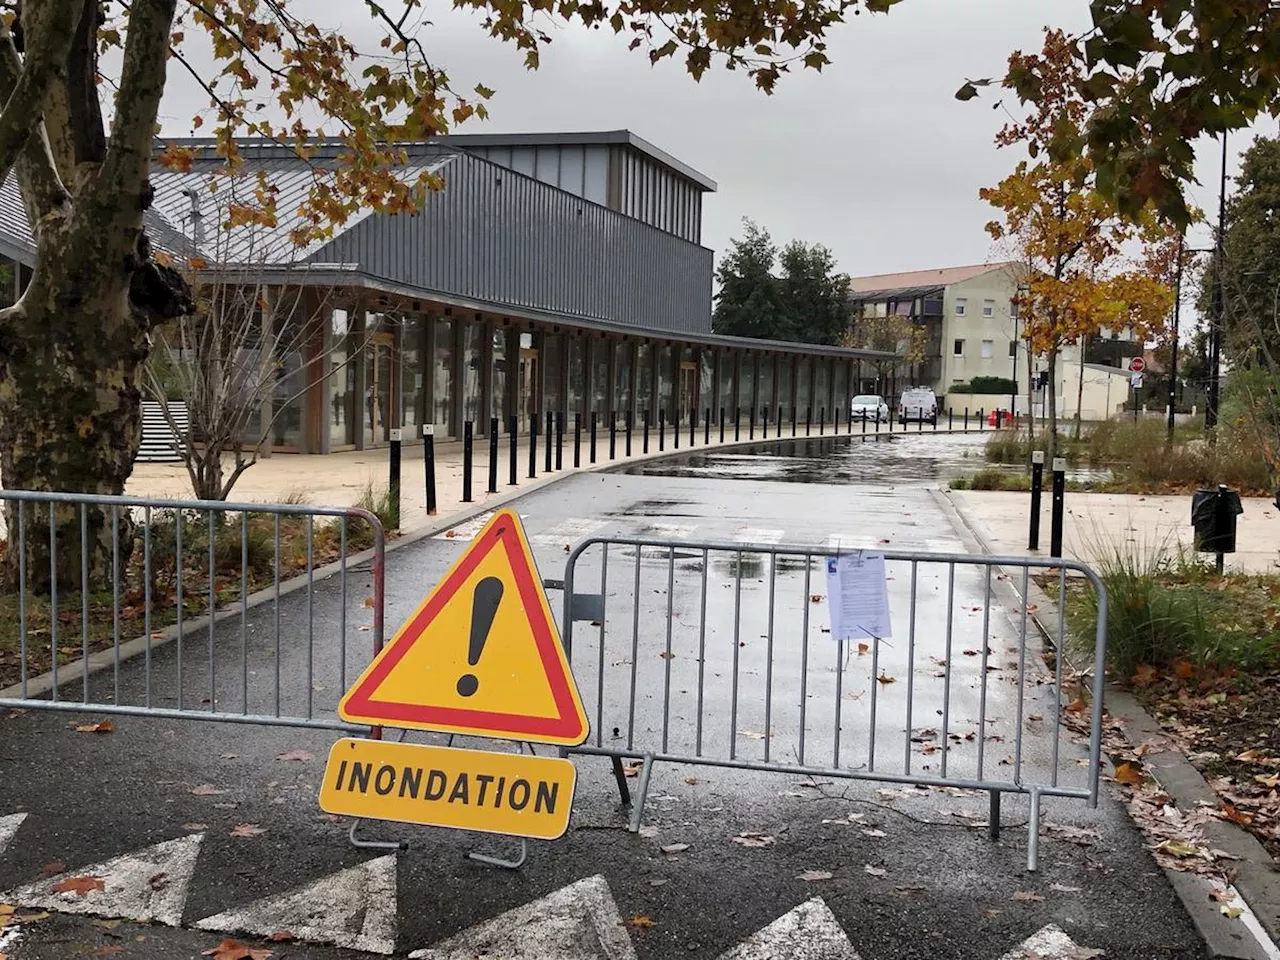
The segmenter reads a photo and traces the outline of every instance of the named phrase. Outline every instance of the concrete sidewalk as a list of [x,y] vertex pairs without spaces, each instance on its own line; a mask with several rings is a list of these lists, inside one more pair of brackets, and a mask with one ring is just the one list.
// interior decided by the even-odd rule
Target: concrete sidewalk
[[[692,447],[687,423],[683,428],[678,451],[670,427],[661,451],[657,429],[651,427],[647,455],[641,430],[633,430],[630,458],[626,456],[625,434],[619,429],[616,439],[616,458],[610,461],[608,429],[598,432],[595,465],[590,462],[589,435],[583,431],[579,468],[575,468],[572,428],[565,436],[561,455],[563,468],[545,473],[546,451],[541,435],[536,444],[536,478],[529,479],[529,448],[526,436],[518,439],[516,485],[509,485],[509,438],[500,436],[498,456],[498,493],[488,494],[489,442],[483,437],[475,442],[472,470],[472,502],[463,503],[463,448],[461,442],[438,443],[435,456],[437,515],[427,515],[423,445],[404,446],[401,476],[401,532],[444,525],[451,516],[463,516],[540,487],[570,473],[591,471],[691,450],[723,449],[763,440],[758,426],[751,441],[747,424],[743,422],[738,441],[734,442],[732,424],[727,428],[725,444],[720,444],[718,424],[712,430],[709,444],[704,444],[704,428],[699,424]],[[294,499],[311,504],[342,507],[356,505],[368,488],[383,492],[389,483],[389,448],[315,456],[278,454],[262,459],[244,473],[233,488],[230,501],[277,502]],[[138,464],[128,482],[125,493],[130,496],[170,499],[190,499],[193,495],[185,464]],[[832,424],[827,424],[823,436],[833,437]],[[819,436],[818,424],[813,424],[810,438]],[[848,426],[842,421],[839,436],[845,436]],[[790,428],[787,424],[782,435],[790,440]],[[798,438],[804,438],[804,425],[799,425]],[[767,440],[775,439],[772,423]]]
[[[1065,494],[1064,555],[1095,565],[1102,557],[1120,551],[1127,555],[1148,556],[1162,549],[1175,558],[1180,547],[1189,552],[1194,549],[1190,496],[1150,496],[1078,493]],[[1018,556],[1027,555],[1030,505],[1029,493],[990,491],[948,491],[944,492],[993,553]],[[1237,554],[1227,556],[1227,569],[1259,573],[1280,573],[1280,521],[1274,503],[1264,498],[1243,499],[1244,514],[1238,518]],[[1034,555],[1047,555],[1050,542],[1051,499],[1047,492],[1042,499],[1040,550]]]

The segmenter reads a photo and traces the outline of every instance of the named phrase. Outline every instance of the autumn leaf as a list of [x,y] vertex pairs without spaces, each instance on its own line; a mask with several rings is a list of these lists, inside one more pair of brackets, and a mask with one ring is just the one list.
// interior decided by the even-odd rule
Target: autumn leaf
[[91,733],[108,733],[114,731],[114,725],[109,719],[92,723],[77,725],[74,728],[76,732]]
[[687,851],[691,846],[687,843],[673,843],[665,845],[660,848],[662,853],[672,855]]
[[1138,666],[1130,680],[1133,686],[1140,688],[1148,687],[1158,679],[1158,673],[1156,669],[1148,664],[1142,664]]
[[623,768],[624,776],[628,778],[635,778],[643,767],[643,761],[632,761],[623,764]]
[[889,676],[883,669],[880,674],[876,679],[880,684],[890,684],[896,682],[896,678]]
[[282,761],[308,762],[314,759],[314,754],[300,748],[277,756],[276,759]]
[[773,846],[776,842],[776,838],[770,835],[757,832],[745,832],[730,839],[732,842],[748,848],[761,848]]
[[271,951],[264,949],[255,949],[239,941],[231,939],[224,939],[221,943],[209,950],[202,952],[202,956],[210,957],[214,960],[268,960],[272,955]]
[[1224,801],[1219,805],[1219,810],[1225,819],[1240,825],[1249,825],[1254,821],[1254,817],[1250,814],[1242,811],[1228,802]]
[[859,642],[856,647],[857,655],[859,656],[863,656],[870,650],[870,646],[864,642]]
[[1155,847],[1155,850],[1178,858],[1188,858],[1198,855],[1199,851],[1198,848],[1189,843],[1179,840],[1166,840]]
[[1089,702],[1082,697],[1071,701],[1065,708],[1065,712],[1070,713],[1077,714],[1085,712],[1089,710]]
[[1179,679],[1184,680],[1190,680],[1194,675],[1195,669],[1193,664],[1189,661],[1180,657],[1173,664],[1175,676]]
[[235,826],[230,833],[230,837],[243,838],[251,838],[259,836],[266,832],[264,828],[262,828],[255,824],[242,823]]
[[40,874],[44,877],[52,877],[64,872],[67,868],[65,863],[61,862],[51,862],[41,867]]
[[810,601],[815,604],[821,602],[825,599],[823,595],[819,594],[811,594],[810,597]]
[[833,875],[830,871],[810,870],[806,870],[796,876],[796,879],[807,882],[812,882],[823,881],[832,879]]
[[50,889],[55,893],[75,893],[82,897],[87,896],[90,892],[106,890],[104,880],[91,876],[71,876],[53,885]]
[[656,922],[647,915],[640,914],[636,914],[623,921],[624,926],[634,929],[648,929],[656,926]]
[[1146,777],[1139,767],[1131,763],[1125,762],[1120,764],[1116,767],[1114,779],[1119,783],[1133,785],[1140,785]]

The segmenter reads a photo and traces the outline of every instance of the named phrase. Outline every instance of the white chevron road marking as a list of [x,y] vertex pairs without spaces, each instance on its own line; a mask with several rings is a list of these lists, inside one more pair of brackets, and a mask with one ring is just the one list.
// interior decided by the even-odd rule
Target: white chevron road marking
[[785,914],[721,956],[719,960],[860,960],[845,932],[823,900],[815,897]]
[[434,946],[410,953],[412,960],[507,960],[635,960],[636,955],[604,876],[597,875],[576,882],[535,901],[478,924]]
[[[196,866],[202,833],[163,842],[96,864],[74,869],[0,895],[0,901],[26,907],[36,907],[68,913],[83,914],[176,926],[181,924],[188,888]],[[101,889],[92,889],[87,877],[101,883]],[[70,880],[74,884],[61,892],[54,890]]]
[[1065,932],[1055,925],[1047,925],[1004,956],[999,960],[1086,960],[1103,956],[1103,952],[1078,946]]
[[331,943],[336,946],[382,954],[392,954],[395,949],[397,922],[396,858],[393,853],[332,874],[284,894],[263,898],[199,921],[194,925],[200,929],[222,932],[235,932],[265,936],[286,930],[295,940]]
[[3,854],[4,850],[12,840],[23,820],[27,817],[27,813],[18,813],[13,815],[0,816],[0,854]]

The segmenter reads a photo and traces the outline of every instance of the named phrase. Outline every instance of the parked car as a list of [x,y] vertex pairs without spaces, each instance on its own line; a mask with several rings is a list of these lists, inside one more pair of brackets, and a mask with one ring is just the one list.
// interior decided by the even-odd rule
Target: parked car
[[888,405],[882,397],[873,395],[858,395],[851,401],[850,420],[873,420],[877,422],[888,422],[890,418],[890,413]]
[[937,400],[931,389],[927,388],[907,388],[901,395],[898,412],[899,422],[904,425],[911,421],[926,422],[936,426],[938,409]]

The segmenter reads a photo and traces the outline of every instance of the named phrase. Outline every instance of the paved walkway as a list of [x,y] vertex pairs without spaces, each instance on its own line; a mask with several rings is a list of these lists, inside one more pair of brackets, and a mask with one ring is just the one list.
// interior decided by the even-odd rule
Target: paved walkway
[[[1067,493],[1064,526],[1064,554],[1091,564],[1119,550],[1127,556],[1151,556],[1161,549],[1175,559],[1180,549],[1193,550],[1193,531],[1190,521],[1191,497]],[[1017,555],[1027,554],[1030,501],[1029,493],[984,491],[951,491],[946,494],[995,553]],[[1238,552],[1227,557],[1227,569],[1280,573],[1280,518],[1272,501],[1262,498],[1244,499],[1244,513],[1238,520]],[[1050,541],[1051,499],[1047,493],[1042,499],[1040,553],[1047,553]]]
[[[656,426],[650,432],[647,455],[641,430],[633,431],[630,457],[626,456],[625,435],[620,429],[616,437],[615,458],[611,460],[608,430],[601,430],[597,436],[596,464],[591,464],[588,434],[583,430],[579,468],[575,469],[572,430],[565,436],[561,456],[562,469],[546,472],[546,449],[540,435],[537,442],[535,479],[530,479],[528,441],[521,437],[517,451],[517,486],[509,485],[509,440],[500,437],[498,464],[498,494],[488,494],[489,446],[485,438],[476,441],[472,470],[472,502],[463,502],[463,452],[461,442],[439,444],[435,458],[438,514],[429,518],[425,508],[425,476],[422,445],[405,446],[402,465],[402,533],[443,524],[448,518],[473,512],[480,506],[499,503],[518,492],[527,492],[568,473],[603,469],[624,462],[637,462],[672,453],[677,447],[670,427],[661,446]],[[278,454],[263,459],[246,471],[235,485],[229,499],[244,502],[275,502],[295,500],[316,505],[344,507],[357,504],[369,488],[383,492],[389,483],[389,449],[385,448],[317,456]],[[127,495],[171,499],[192,498],[192,488],[184,464],[137,464],[127,486]],[[735,446],[732,424],[726,428],[725,443],[720,445],[718,424],[711,431],[710,444],[704,444],[705,429],[699,424],[691,447],[687,423],[680,432],[679,451]],[[743,422],[737,443],[751,443],[749,425]],[[843,419],[838,428],[842,436],[849,430]],[[785,424],[783,437],[791,437],[790,424]],[[825,425],[824,436],[833,434],[832,424]],[[810,435],[819,436],[819,425],[814,423]],[[801,423],[796,434],[803,438],[806,429]],[[771,423],[768,438],[773,440],[775,428]],[[757,425],[755,441],[763,438]]]

